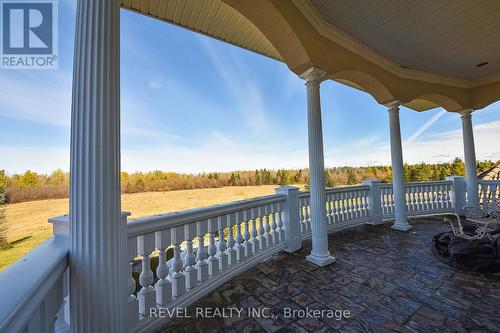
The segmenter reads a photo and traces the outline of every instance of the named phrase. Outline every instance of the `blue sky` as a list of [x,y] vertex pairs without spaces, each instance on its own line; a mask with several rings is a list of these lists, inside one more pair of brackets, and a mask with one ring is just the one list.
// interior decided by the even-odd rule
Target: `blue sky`
[[[121,70],[122,128],[122,170],[131,172],[158,169],[185,172],[244,170],[259,168],[293,168],[306,167],[308,162],[307,147],[306,93],[303,81],[298,78],[282,63],[144,16],[122,10]],[[58,168],[69,171],[69,137],[72,63],[75,7],[73,1],[59,1],[59,70],[0,70],[0,168],[12,173],[29,169],[46,173]],[[390,164],[388,117],[386,108],[377,104],[370,95],[331,81],[323,83],[321,89],[326,166]],[[420,113],[402,107],[401,114],[404,159],[411,163],[423,161],[444,162],[463,155],[459,116],[437,109]],[[500,102],[474,113],[477,158],[482,159],[500,159]]]

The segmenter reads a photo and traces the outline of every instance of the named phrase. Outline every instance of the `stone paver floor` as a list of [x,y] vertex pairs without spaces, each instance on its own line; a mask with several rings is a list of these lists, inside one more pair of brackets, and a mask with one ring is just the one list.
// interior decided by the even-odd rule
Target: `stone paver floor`
[[[235,278],[188,308],[189,319],[175,319],[161,332],[427,332],[500,332],[500,274],[479,274],[461,271],[448,267],[431,254],[431,239],[435,233],[450,229],[440,218],[420,218],[412,221],[413,229],[406,233],[390,229],[389,224],[378,226],[367,225],[329,235],[329,248],[338,260],[331,266],[320,268],[311,265],[303,259],[310,251],[310,241],[304,242],[302,250],[292,254],[282,252]],[[200,314],[196,315],[197,308],[207,311],[226,311],[227,315],[231,308],[244,309],[239,317],[236,313],[230,318],[203,318]],[[304,313],[296,312],[294,317],[290,315],[292,310],[304,310],[324,309],[322,318],[304,318]],[[350,318],[335,318],[333,310],[349,310]],[[259,310],[263,316],[258,316]]]

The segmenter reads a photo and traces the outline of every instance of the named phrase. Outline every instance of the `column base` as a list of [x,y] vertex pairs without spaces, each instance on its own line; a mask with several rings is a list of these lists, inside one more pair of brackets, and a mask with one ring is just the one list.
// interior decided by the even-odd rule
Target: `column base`
[[412,226],[407,223],[406,225],[393,224],[391,227],[391,229],[402,231],[408,231],[412,229]]
[[329,255],[320,257],[315,255],[311,253],[310,255],[306,256],[306,260],[318,266],[323,267],[331,264],[335,262],[336,261],[335,257]]

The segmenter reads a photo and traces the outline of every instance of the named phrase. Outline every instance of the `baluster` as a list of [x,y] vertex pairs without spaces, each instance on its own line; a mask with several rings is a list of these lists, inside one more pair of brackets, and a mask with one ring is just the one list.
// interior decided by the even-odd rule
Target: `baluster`
[[332,223],[332,218],[331,211],[332,213],[331,206],[331,195],[327,194],[326,199],[326,207],[327,221],[328,225],[331,225]]
[[240,261],[243,259],[244,255],[243,250],[244,252],[243,246],[242,244],[244,240],[242,235],[241,228],[242,221],[241,218],[241,212],[235,212],[236,228],[236,232],[235,245],[234,247],[236,255],[236,261]]
[[258,248],[259,250],[263,250],[265,247],[264,231],[263,220],[263,207],[258,207],[257,209],[258,215],[258,219],[259,221],[257,230],[258,234]]
[[183,273],[185,277],[185,285],[187,290],[194,288],[197,284],[197,271],[195,266],[196,262],[196,257],[193,250],[193,245],[192,241],[196,234],[196,223],[191,223],[184,225],[184,237],[186,241],[186,254],[184,258],[184,269]]
[[413,186],[409,186],[411,187],[408,187],[408,193],[409,207],[409,211],[415,211],[415,189]]
[[306,197],[304,201],[305,205],[304,207],[305,211],[304,218],[305,216],[304,222],[304,226],[305,232],[309,232],[310,230],[310,226],[309,228],[310,222],[310,209],[309,211],[310,203],[310,197]]
[[438,196],[439,186],[434,186],[432,187],[433,189],[432,193],[433,201],[433,209],[437,209],[438,210],[440,209],[439,204]]
[[154,281],[154,276],[150,264],[151,257],[150,256],[155,247],[155,233],[150,233],[145,235],[141,235],[137,237],[137,246],[138,252],[141,257],[141,272],[139,278],[139,283],[141,287],[138,294],[139,304],[139,311],[142,316],[149,316],[150,312],[150,309],[155,307],[156,303],[155,291],[152,285]]
[[500,189],[500,185],[496,184],[492,184],[492,192],[493,206],[494,208],[498,208],[498,194]]
[[346,202],[346,209],[347,221],[352,220],[353,218],[352,212],[353,214],[352,207],[352,193],[353,192],[349,191],[345,193],[346,197],[345,204]]
[[354,199],[355,213],[355,217],[356,219],[360,218],[360,206],[359,197],[360,191],[356,191],[354,194]]
[[342,210],[342,195],[339,191],[336,195],[336,199],[337,199],[336,203],[337,209],[337,220],[338,222],[342,222],[343,221]]
[[209,218],[208,221],[208,233],[209,237],[208,254],[209,256],[207,260],[209,277],[212,277],[218,274],[219,270],[219,259],[215,255],[217,251],[217,248],[215,244],[215,234],[217,226],[217,220],[214,218]]
[[301,234],[305,233],[305,225],[306,227],[305,220],[305,200],[306,199],[302,198],[300,199],[299,199],[300,217],[300,228]]
[[386,214],[390,214],[390,201],[389,194],[387,189],[384,189],[384,213]]
[[171,240],[173,245],[174,253],[172,264],[172,272],[170,278],[172,285],[172,295],[174,299],[182,295],[186,292],[186,282],[184,274],[181,272],[183,265],[180,254],[181,250],[180,246],[184,239],[184,230],[183,226],[179,226],[171,229]]
[[276,222],[276,218],[277,204],[273,204],[270,206],[271,212],[271,235],[272,243],[273,245],[277,244],[280,240],[279,239],[278,226]]
[[278,225],[279,241],[281,242],[285,241],[285,231],[283,225],[283,213],[282,204],[280,203],[277,204],[278,221]]
[[135,294],[136,287],[136,283],[132,273],[133,271],[133,267],[134,259],[137,255],[137,238],[130,238],[127,242],[128,264],[128,274],[127,307],[127,311],[128,325],[131,326],[139,320],[139,302],[138,298]]
[[479,184],[478,192],[478,196],[479,204],[481,205],[483,204],[485,200],[484,199],[485,195],[484,191],[485,187],[484,184]]
[[363,217],[368,217],[369,213],[368,199],[369,191],[365,190],[364,193],[363,199],[364,211]]
[[227,218],[224,214],[223,216],[219,216],[217,219],[218,227],[218,234],[219,236],[218,241],[217,252],[216,256],[218,257],[219,261],[219,270],[221,271],[225,270],[228,266],[228,257],[225,251],[226,251],[226,243],[224,237],[224,229],[227,223]]
[[488,194],[487,196],[488,189],[487,184],[481,184],[480,186],[482,190],[479,192],[482,193],[482,200],[480,196],[480,199],[479,199],[483,206],[487,205],[489,200],[488,199]]
[[424,187],[424,191],[425,207],[426,211],[429,211],[431,208],[430,202],[431,203],[430,197],[430,193],[429,186],[425,185]]
[[416,186],[414,188],[416,196],[416,209],[417,211],[421,211],[422,210],[421,203],[421,195],[420,188]]
[[442,199],[443,197],[442,195],[443,191],[443,185],[439,184],[441,185],[436,186],[436,190],[435,194],[436,204],[438,210],[442,210],[444,208]]
[[353,193],[354,192],[350,191],[346,193],[347,195],[347,206],[348,220],[352,220],[355,218],[354,211],[354,202]]
[[243,240],[244,238],[243,245],[243,253],[245,258],[251,256],[252,254],[252,250],[250,242],[250,239],[251,235],[249,229],[248,211],[244,209],[243,214],[243,223],[244,227]]
[[271,229],[270,224],[270,208],[267,204],[263,209],[264,209],[264,233],[265,231],[264,237],[265,243],[265,247],[269,247],[272,243],[271,235],[270,233]]
[[427,195],[427,210],[432,210],[432,186],[425,185],[425,192]]
[[450,187],[451,186],[447,185],[444,187],[443,196],[444,204],[445,208],[452,208],[452,205],[450,201]]
[[441,193],[442,199],[441,197],[443,209],[446,209],[451,208],[450,205],[450,201],[449,203],[448,197],[449,185],[444,185]]
[[156,303],[164,307],[172,298],[172,287],[171,283],[167,278],[169,273],[169,269],[166,260],[166,252],[171,243],[171,234],[170,230],[163,230],[155,233],[155,245],[158,250],[159,254],[159,264],[156,271],[158,279],[157,283],[155,284],[156,296]]
[[427,211],[430,209],[429,204],[429,193],[428,186],[422,186],[423,200],[424,210]]
[[429,193],[428,186],[422,186],[422,193],[424,210],[427,211],[430,209],[429,202]]
[[234,232],[233,228],[236,223],[236,215],[235,213],[231,213],[227,215],[227,225],[228,235],[227,248],[226,252],[228,260],[228,265],[231,266],[236,264],[237,256],[235,248],[234,250],[235,242],[233,232]]
[[343,193],[340,193],[341,197],[341,201],[342,209],[341,207],[342,215],[342,222],[346,221],[348,218],[346,208],[346,194],[342,192]]
[[250,243],[252,251],[252,255],[253,254],[257,253],[259,247],[258,243],[257,234],[257,228],[256,213],[257,213],[255,208],[250,209],[251,216],[251,220],[250,220],[252,228],[251,233],[251,239]]
[[365,192],[366,191],[362,190],[360,191],[359,192],[359,212],[360,218],[364,218],[365,216],[365,208],[364,203],[365,205]]
[[196,262],[197,278],[200,283],[207,280],[209,275],[209,270],[207,262],[205,261],[207,254],[205,248],[205,236],[207,232],[208,228],[208,220],[203,220],[196,223],[196,234],[198,241],[198,246],[196,254]]
[[452,208],[453,204],[451,201],[451,187],[449,188],[448,189],[446,193],[446,200],[448,204],[448,207],[451,208]]
[[332,195],[332,223],[337,223],[338,219],[337,212],[337,195],[338,194],[334,193]]

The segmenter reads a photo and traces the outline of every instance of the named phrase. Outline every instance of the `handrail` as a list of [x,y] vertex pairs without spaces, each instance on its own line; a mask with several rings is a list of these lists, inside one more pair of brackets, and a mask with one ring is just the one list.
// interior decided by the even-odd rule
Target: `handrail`
[[438,181],[429,181],[413,182],[405,183],[405,186],[411,186],[428,185],[443,185],[452,184],[452,181],[446,180],[440,180]]
[[478,183],[481,184],[500,184],[500,180],[478,180]]
[[216,217],[222,214],[227,214],[263,205],[284,202],[285,196],[276,194],[266,196],[216,205],[208,207],[198,208],[153,216],[145,217],[127,222],[127,228],[128,238],[132,238],[144,234],[163,230],[167,228],[173,228],[185,224]]
[[326,189],[326,193],[331,193],[344,192],[360,190],[365,190],[370,188],[370,186],[366,185],[355,185],[353,186],[338,187],[332,188],[328,188]]
[[[41,304],[47,299],[47,295],[53,291],[55,287],[61,287],[60,292],[55,299],[51,299],[52,302],[54,313],[46,315],[55,315],[61,304],[64,296],[62,292],[63,275],[68,267],[68,246],[67,239],[51,237],[5,270],[0,275],[0,283],[3,287],[2,302],[0,309],[0,332],[18,332],[23,330],[29,323],[33,315]],[[50,328],[51,322],[44,322],[43,326],[49,325]],[[39,327],[40,331],[45,331],[46,329]]]

